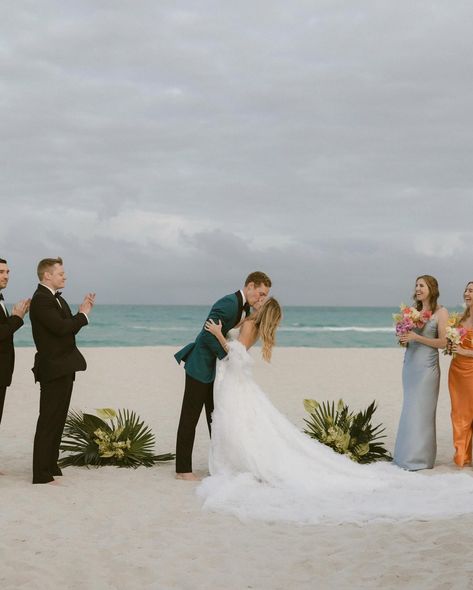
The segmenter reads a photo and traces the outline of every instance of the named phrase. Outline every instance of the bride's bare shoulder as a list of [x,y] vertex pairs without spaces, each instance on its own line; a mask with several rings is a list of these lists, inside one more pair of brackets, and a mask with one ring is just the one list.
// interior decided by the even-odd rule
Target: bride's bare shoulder
[[248,349],[254,344],[257,339],[257,329],[253,320],[245,320],[241,326],[238,340]]

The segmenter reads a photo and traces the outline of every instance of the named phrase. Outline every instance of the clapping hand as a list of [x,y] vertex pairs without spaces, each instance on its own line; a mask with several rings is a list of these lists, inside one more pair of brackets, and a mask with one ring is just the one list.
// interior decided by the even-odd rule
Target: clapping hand
[[87,315],[90,313],[95,303],[96,294],[94,293],[88,293],[79,307],[79,312],[83,313]]
[[19,317],[23,319],[26,314],[29,310],[31,299],[24,299],[15,304],[12,309],[12,315],[18,316]]

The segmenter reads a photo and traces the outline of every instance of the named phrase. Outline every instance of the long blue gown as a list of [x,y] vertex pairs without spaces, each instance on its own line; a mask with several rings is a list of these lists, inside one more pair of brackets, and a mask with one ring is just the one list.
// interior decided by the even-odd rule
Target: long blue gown
[[[439,390],[440,379],[439,356],[438,349],[413,341],[408,344],[405,354],[402,377],[403,387],[403,406],[398,429],[393,459],[398,466],[411,471],[433,468],[435,462],[437,446],[436,441],[436,412]],[[416,332],[428,338],[438,338],[438,326],[436,318],[431,318],[422,329],[415,329]]]

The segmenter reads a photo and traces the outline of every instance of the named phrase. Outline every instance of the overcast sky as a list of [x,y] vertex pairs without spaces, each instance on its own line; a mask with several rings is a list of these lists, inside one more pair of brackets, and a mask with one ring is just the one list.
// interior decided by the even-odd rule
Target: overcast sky
[[207,303],[239,287],[248,272],[261,268],[273,278],[275,295],[285,304],[396,305],[410,296],[416,275],[427,273],[438,277],[444,304],[459,303],[465,282],[472,278],[473,176],[472,110],[473,106],[473,7],[470,1],[363,1],[311,0],[81,1],[17,0],[0,4],[0,101],[1,109],[0,256],[8,259],[12,271],[6,297],[9,301],[31,294],[36,283],[35,270],[39,258],[62,255],[69,278],[65,296],[75,302],[88,290],[96,290],[99,303]]

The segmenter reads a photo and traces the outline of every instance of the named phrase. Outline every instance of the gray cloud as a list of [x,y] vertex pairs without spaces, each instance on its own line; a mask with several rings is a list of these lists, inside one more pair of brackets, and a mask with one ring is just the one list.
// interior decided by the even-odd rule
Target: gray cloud
[[220,293],[238,287],[248,271],[261,267],[273,276],[279,297],[291,304],[396,304],[410,293],[415,276],[428,272],[439,277],[444,302],[456,303],[470,271],[471,165],[472,43],[469,25],[473,10],[470,3],[365,1],[356,5],[346,1],[230,3],[213,1],[168,3],[111,1],[68,2],[5,2],[0,8],[0,84],[2,111],[0,157],[2,161],[0,255],[8,258],[12,267],[9,300],[32,291],[36,261],[43,256],[62,254],[69,274],[68,297],[78,300],[85,290],[96,289],[101,302],[206,303]]

